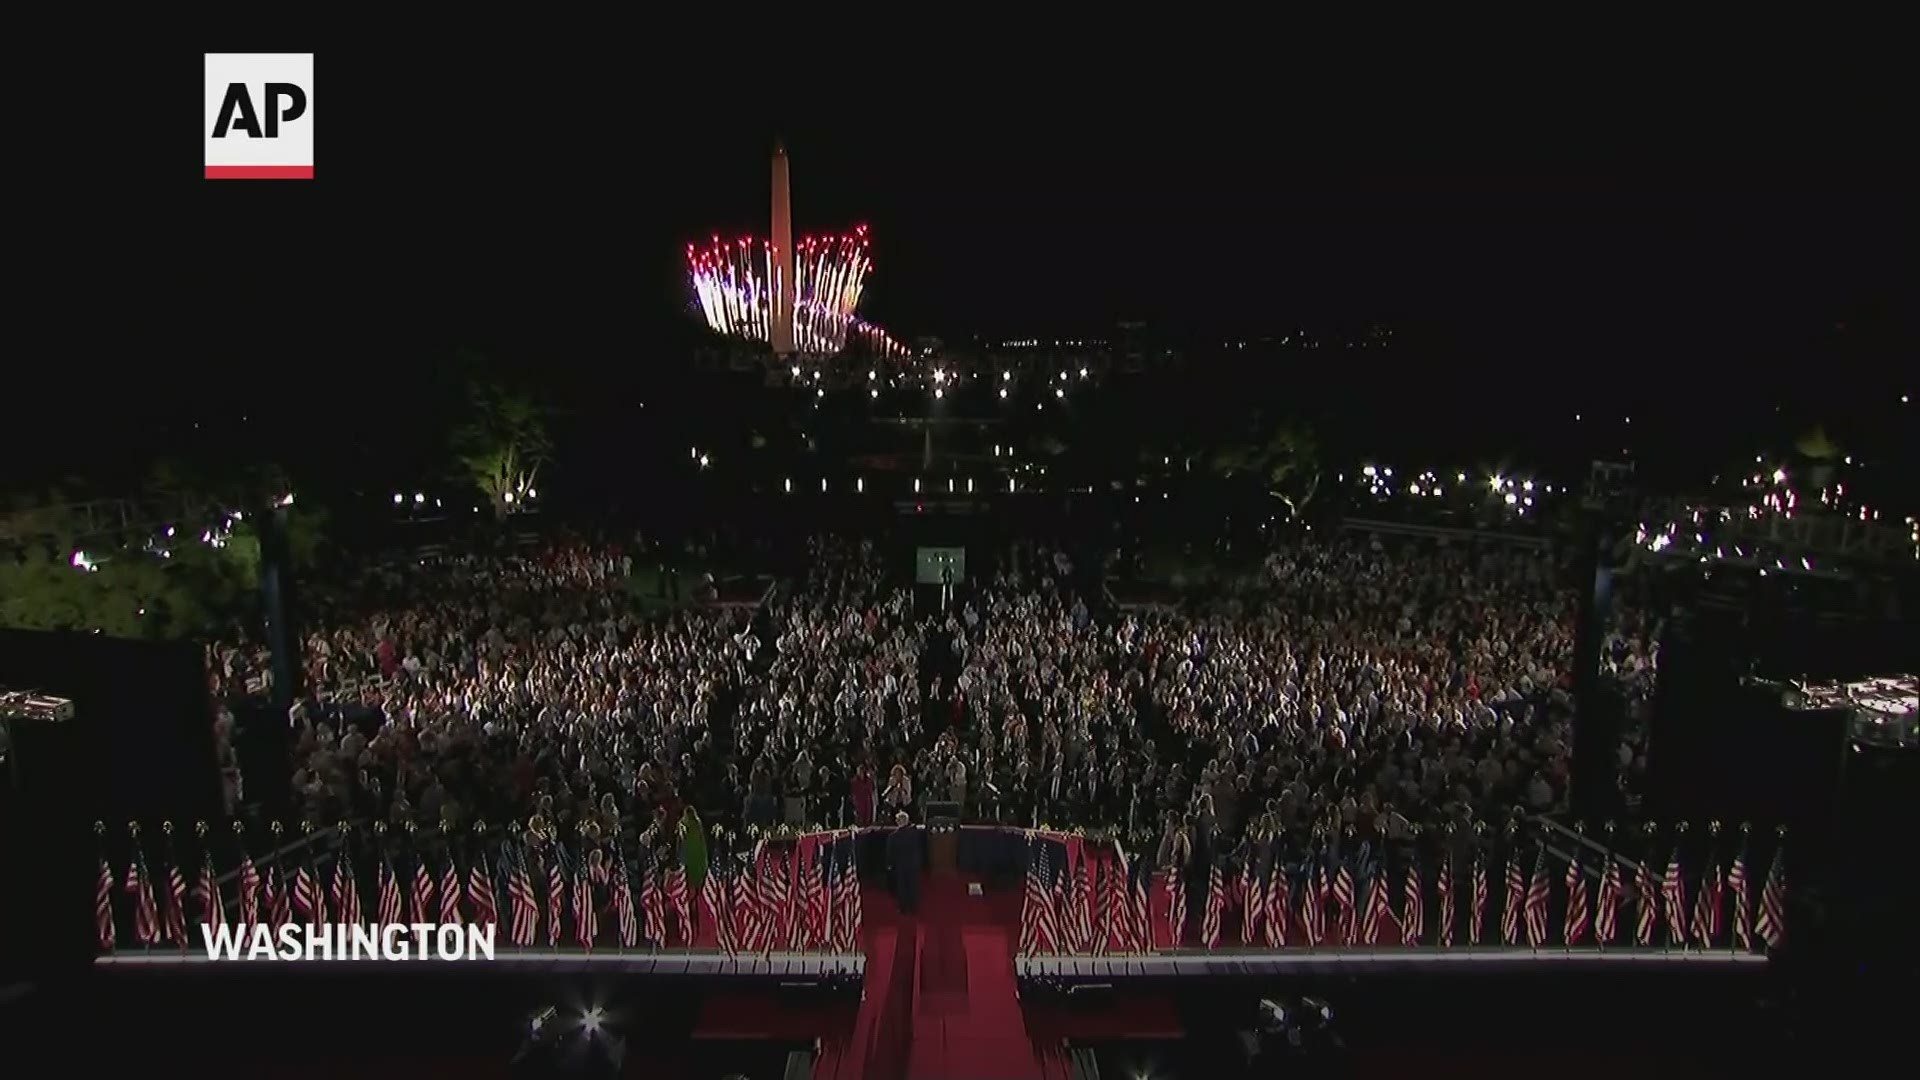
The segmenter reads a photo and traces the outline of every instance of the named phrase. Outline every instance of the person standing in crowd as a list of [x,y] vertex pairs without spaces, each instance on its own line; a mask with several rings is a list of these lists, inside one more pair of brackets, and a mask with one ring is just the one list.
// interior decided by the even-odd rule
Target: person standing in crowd
[[684,810],[678,825],[678,851],[679,863],[684,869],[690,895],[699,896],[708,872],[709,856],[705,828],[695,807],[688,805]]
[[895,816],[895,827],[887,842],[888,863],[893,890],[902,914],[911,916],[917,913],[923,854],[921,831],[911,825],[909,815],[903,812]]

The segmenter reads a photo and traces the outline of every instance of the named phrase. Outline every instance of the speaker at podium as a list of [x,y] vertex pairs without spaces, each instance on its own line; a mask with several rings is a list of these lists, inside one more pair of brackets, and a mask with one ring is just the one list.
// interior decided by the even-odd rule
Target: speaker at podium
[[926,805],[929,866],[937,876],[953,876],[957,874],[957,840],[960,826],[961,806],[958,802],[930,801]]

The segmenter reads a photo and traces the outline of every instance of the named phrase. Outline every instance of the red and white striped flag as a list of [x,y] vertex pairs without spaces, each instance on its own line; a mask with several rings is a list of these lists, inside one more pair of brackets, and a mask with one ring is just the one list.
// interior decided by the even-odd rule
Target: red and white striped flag
[[1734,860],[1727,879],[1733,907],[1733,944],[1742,950],[1752,950],[1752,914],[1750,890],[1745,861],[1745,852],[1741,851]]
[[1639,946],[1651,946],[1654,941],[1659,921],[1659,888],[1649,860],[1642,858],[1636,874],[1637,907],[1636,940]]
[[294,913],[307,924],[322,924],[324,908],[319,889],[308,867],[302,865],[296,872],[291,889],[291,904]]
[[1603,946],[1613,944],[1618,932],[1618,913],[1623,899],[1624,887],[1618,858],[1609,853],[1606,869],[1600,889],[1595,920],[1596,939]]
[[1187,892],[1178,870],[1163,871],[1165,878],[1165,888],[1168,894],[1168,916],[1170,948],[1180,948],[1184,942],[1184,934],[1188,918]]
[[1256,873],[1257,857],[1250,855],[1242,866],[1240,891],[1243,898],[1242,909],[1242,944],[1255,945],[1259,937],[1265,906],[1265,884]]
[[1449,849],[1442,857],[1437,879],[1438,909],[1437,944],[1444,949],[1452,947],[1454,938],[1455,906],[1452,865],[1454,853]]
[[420,923],[432,923],[436,917],[434,880],[423,857],[415,865],[411,895],[413,921]]
[[1150,874],[1147,868],[1148,864],[1142,859],[1131,877],[1128,889],[1131,909],[1133,932],[1138,952],[1144,955],[1154,951],[1151,929],[1149,891]]
[[1091,953],[1093,949],[1093,925],[1091,913],[1092,898],[1090,882],[1084,854],[1076,863],[1069,909],[1074,951],[1081,953]]
[[1356,941],[1359,931],[1357,916],[1358,909],[1355,880],[1350,867],[1343,863],[1335,876],[1333,884],[1333,899],[1337,912],[1338,926],[1341,944],[1351,944]]
[[96,933],[97,945],[102,951],[111,952],[115,945],[115,930],[111,896],[114,885],[114,877],[106,860],[103,856],[99,861],[99,871],[96,887]]
[[1263,914],[1266,943],[1271,948],[1284,948],[1287,943],[1287,932],[1291,909],[1290,881],[1287,869],[1276,854],[1271,862],[1265,887],[1266,891]]
[[183,876],[178,865],[170,860],[168,871],[167,902],[164,914],[164,928],[168,940],[184,949],[188,943],[185,906],[186,900],[186,889]]
[[1424,937],[1424,888],[1417,854],[1409,863],[1406,871],[1401,919],[1403,943],[1407,945],[1419,945]]
[[688,884],[684,868],[677,865],[666,872],[665,879],[665,900],[673,915],[674,929],[683,943],[691,942],[692,938]]
[[1787,883],[1783,854],[1776,853],[1761,893],[1759,908],[1755,922],[1755,932],[1770,949],[1778,949],[1783,944],[1786,926],[1786,897]]
[[243,854],[239,876],[239,903],[242,923],[249,927],[259,923],[262,880],[256,866],[249,855]]
[[1662,897],[1665,905],[1671,944],[1685,946],[1688,940],[1687,927],[1688,905],[1679,853],[1677,848],[1672,854],[1662,885]]
[[837,928],[840,951],[849,953],[858,952],[863,919],[863,908],[857,862],[857,851],[852,833],[848,833],[841,846],[842,871],[838,879],[840,892]]
[[1490,887],[1483,857],[1476,853],[1471,873],[1472,891],[1469,916],[1469,946],[1476,946],[1480,944],[1484,930],[1487,924],[1486,917],[1490,894]]
[[465,921],[460,903],[463,892],[460,876],[453,856],[449,852],[446,864],[442,872],[439,890],[440,915],[438,920],[445,925],[459,925]]
[[1021,955],[1032,956],[1054,951],[1057,939],[1050,926],[1048,895],[1049,890],[1047,852],[1045,842],[1029,836],[1029,861],[1023,894],[1020,947]]
[[1550,885],[1546,871],[1546,856],[1544,845],[1536,859],[1536,865],[1527,893],[1525,907],[1527,934],[1530,947],[1536,949],[1547,941],[1550,897]]
[[1224,879],[1219,865],[1215,863],[1209,870],[1208,889],[1204,907],[1201,934],[1203,944],[1211,951],[1217,948],[1221,930],[1226,899]]
[[654,865],[642,874],[641,884],[642,890],[641,900],[644,934],[654,948],[664,948],[667,942],[666,914],[662,883],[658,866]]
[[733,906],[733,930],[736,947],[741,952],[750,953],[755,951],[762,932],[759,917],[759,907],[756,896],[758,885],[757,852],[745,869],[744,875],[734,875],[731,880],[730,899]]
[[151,946],[159,940],[159,922],[155,899],[142,854],[136,853],[136,858],[129,866],[125,887],[134,897],[134,937],[139,944]]
[[712,865],[702,886],[701,902],[704,918],[714,929],[716,942],[725,954],[732,958],[738,951],[733,939],[731,923],[732,909],[726,894],[724,878],[719,865]]
[[1509,851],[1506,860],[1506,891],[1501,923],[1502,941],[1508,945],[1517,945],[1520,939],[1521,917],[1526,895],[1526,879],[1517,862],[1518,851]]
[[1590,926],[1590,913],[1587,884],[1577,855],[1570,860],[1565,881],[1567,900],[1563,936],[1564,944],[1570,948],[1580,944],[1585,940]]
[[558,849],[548,854],[546,864],[547,878],[546,901],[547,935],[549,947],[557,947],[562,937],[566,900],[566,890],[560,865]]
[[347,855],[343,852],[334,867],[334,882],[335,904],[339,914],[338,921],[343,924],[353,925],[362,921],[362,908],[357,879]]
[[593,891],[593,877],[583,855],[574,876],[574,918],[576,939],[582,948],[591,951],[598,928],[598,919]]
[[639,938],[638,916],[634,908],[631,879],[623,854],[616,859],[613,900],[620,943],[623,948],[634,948]]
[[385,861],[380,868],[378,887],[377,909],[376,913],[377,919],[383,926],[401,923],[404,919],[403,904],[399,885],[391,861]]
[[1394,943],[1395,931],[1390,903],[1387,894],[1387,880],[1383,865],[1377,865],[1368,883],[1364,915],[1360,925],[1360,942],[1370,946]]
[[194,890],[195,898],[200,905],[204,914],[204,921],[210,926],[220,926],[225,924],[224,904],[219,891],[217,876],[209,853],[204,858],[200,881],[196,885]]
[[1711,864],[1702,871],[1702,878],[1697,896],[1693,924],[1693,940],[1703,948],[1712,948],[1720,933],[1722,883],[1718,866]]
[[497,925],[498,916],[491,873],[484,851],[477,864],[469,866],[464,890],[473,912],[475,922],[483,927]]
[[1324,867],[1317,864],[1303,875],[1299,923],[1307,947],[1314,948],[1325,938],[1326,900],[1326,883]]
[[293,914],[291,906],[291,888],[280,870],[276,867],[270,867],[267,894],[263,897],[273,925],[277,930],[291,924],[293,920]]
[[513,945],[524,947],[532,945],[536,941],[539,905],[527,864],[525,851],[515,853],[508,877],[507,887],[511,919],[510,935]]

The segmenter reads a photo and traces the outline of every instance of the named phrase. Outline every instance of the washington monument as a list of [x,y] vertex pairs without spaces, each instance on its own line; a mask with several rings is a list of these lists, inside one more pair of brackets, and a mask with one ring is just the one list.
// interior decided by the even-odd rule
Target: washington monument
[[776,142],[772,159],[772,232],[770,254],[769,282],[771,287],[771,342],[776,355],[786,357],[795,354],[794,316],[796,299],[795,254],[793,246],[788,158],[783,143]]

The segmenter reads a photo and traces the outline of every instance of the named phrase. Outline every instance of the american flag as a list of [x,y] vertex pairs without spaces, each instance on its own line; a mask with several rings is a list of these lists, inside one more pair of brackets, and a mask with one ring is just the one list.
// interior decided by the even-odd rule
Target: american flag
[[[831,945],[831,897],[829,884],[826,877],[826,866],[829,854],[827,849],[816,842],[808,866],[802,868],[801,874],[805,891],[806,919],[805,946],[810,949],[822,950]],[[796,858],[800,857],[796,846]]]
[[1392,943],[1394,931],[1391,907],[1388,897],[1388,882],[1383,864],[1377,864],[1368,882],[1364,915],[1359,928],[1360,941],[1369,946]]
[[1225,882],[1220,866],[1215,862],[1209,869],[1207,894],[1203,911],[1201,934],[1203,944],[1210,950],[1216,949],[1219,941],[1226,898]]
[[1520,935],[1520,919],[1526,891],[1526,881],[1517,861],[1518,851],[1511,850],[1507,853],[1505,874],[1506,882],[1505,903],[1503,909],[1501,926],[1503,942],[1508,945],[1517,945]]
[[1134,869],[1120,842],[1116,839],[1113,846],[1114,873],[1111,880],[1117,945],[1124,953],[1137,954],[1145,952],[1147,943],[1142,936],[1143,923],[1139,920],[1134,900]]
[[376,918],[383,926],[401,923],[404,919],[403,904],[397,875],[390,859],[384,861],[380,868]]
[[267,894],[264,898],[273,924],[276,928],[284,927],[292,922],[292,915],[290,899],[290,889],[278,867],[270,867]]
[[1696,900],[1692,932],[1694,940],[1703,948],[1711,948],[1719,935],[1721,919],[1720,913],[1723,883],[1718,865],[1710,865],[1703,870]]
[[[1303,872],[1300,906],[1300,925],[1307,947],[1314,948],[1325,938],[1326,922],[1326,880],[1324,866],[1316,863]],[[1271,902],[1269,907],[1271,919],[1273,908]],[[1277,870],[1276,873],[1284,874],[1284,870]]]
[[1761,893],[1759,908],[1755,921],[1755,931],[1770,949],[1778,949],[1784,942],[1786,916],[1786,895],[1787,883],[1783,854],[1776,853]]
[[844,953],[858,952],[863,913],[855,840],[852,833],[847,833],[836,845],[839,861],[840,872],[836,880],[836,933],[838,950]]
[[1687,942],[1687,925],[1688,906],[1679,852],[1676,846],[1662,882],[1662,896],[1665,904],[1670,938],[1670,944],[1685,946]]
[[1486,916],[1490,895],[1489,883],[1483,856],[1476,851],[1471,873],[1472,891],[1469,916],[1468,939],[1470,947],[1479,945],[1486,925]]
[[496,906],[492,873],[483,850],[477,864],[468,867],[465,891],[473,912],[475,922],[482,926],[492,926],[498,923],[498,912]]
[[1419,945],[1424,935],[1424,891],[1421,869],[1416,855],[1410,862],[1406,872],[1402,912],[1402,922],[1403,942],[1408,945]]
[[1071,896],[1068,909],[1072,931],[1072,947],[1075,952],[1087,953],[1092,951],[1093,937],[1093,928],[1091,912],[1091,887],[1084,853],[1076,862]]
[[465,921],[459,902],[463,893],[459,871],[450,851],[441,878],[439,891],[440,909],[440,923],[447,925],[458,925]]
[[650,861],[648,866],[642,870],[641,880],[642,890],[641,901],[644,935],[655,949],[665,947],[667,934],[664,896],[660,869],[657,863]]
[[1639,945],[1646,946],[1653,944],[1659,920],[1659,888],[1649,860],[1642,858],[1636,876],[1637,908],[1636,940]]
[[1286,946],[1291,902],[1289,872],[1276,849],[1269,864],[1265,886],[1265,897],[1263,903],[1263,914],[1265,939],[1269,948],[1282,948]]
[[612,897],[619,940],[622,948],[633,948],[639,940],[639,920],[633,900],[631,876],[623,854],[616,845],[616,850],[612,884]]
[[136,850],[135,858],[129,867],[125,887],[134,897],[134,936],[139,943],[150,946],[159,940],[159,929],[156,905],[143,854]]
[[1733,943],[1741,949],[1752,950],[1752,924],[1753,920],[1749,884],[1746,867],[1746,856],[1743,850],[1733,861],[1727,880],[1733,903]]
[[1177,869],[1164,870],[1165,888],[1168,894],[1168,918],[1170,947],[1178,949],[1183,945],[1188,913],[1186,888]]
[[574,918],[576,939],[582,948],[591,951],[598,928],[598,918],[593,889],[593,875],[584,852],[581,860],[577,863],[574,879]]
[[525,850],[514,852],[508,875],[507,891],[511,917],[510,937],[514,945],[522,947],[530,946],[535,943],[538,912],[538,903],[527,864]]
[[1037,837],[1031,837],[1029,866],[1023,900],[1021,950],[1027,956],[1058,952],[1058,932],[1051,901],[1051,870],[1048,855],[1048,843]]
[[1536,864],[1526,896],[1525,907],[1527,936],[1530,948],[1538,949],[1547,940],[1549,919],[1550,885],[1546,870],[1546,850],[1543,842],[1536,859]]
[[1453,853],[1450,849],[1442,857],[1437,879],[1438,907],[1438,920],[1437,943],[1442,948],[1452,948],[1454,938],[1455,904],[1453,881]]
[[291,902],[294,913],[311,925],[323,922],[323,905],[320,894],[308,867],[302,865],[296,873],[291,891]]
[[168,939],[184,949],[188,943],[185,916],[186,886],[177,862],[169,858],[168,900],[164,916],[165,931]]
[[787,951],[796,952],[801,949],[804,929],[803,919],[795,916],[794,903],[797,898],[796,877],[800,869],[797,863],[797,852],[791,847],[778,850],[774,854],[775,872],[772,881],[775,913],[782,928],[782,940]]
[[737,948],[743,952],[755,952],[762,932],[757,897],[758,880],[756,872],[758,845],[743,870],[732,875],[730,892],[734,910],[733,927]]
[[1590,926],[1590,913],[1587,884],[1577,855],[1570,860],[1565,881],[1567,900],[1563,939],[1566,946],[1571,947],[1581,944],[1586,937]]
[[1109,951],[1112,922],[1110,903],[1109,875],[1106,861],[1101,860],[1096,865],[1091,894],[1093,913],[1093,929],[1092,952],[1096,957],[1104,955]]
[[547,938],[550,947],[557,947],[563,934],[563,924],[566,902],[566,887],[564,883],[560,851],[557,846],[547,854],[546,863],[547,882],[546,899]]
[[[726,862],[722,860],[711,864],[702,887],[702,902],[705,918],[713,927],[717,944],[727,956],[734,957],[738,951],[732,927],[733,913],[728,893],[725,872]],[[628,937],[627,928],[632,919],[630,905],[621,909],[623,942]]]
[[1243,899],[1242,924],[1242,944],[1255,945],[1261,929],[1261,921],[1265,910],[1266,892],[1265,882],[1257,875],[1256,868],[1258,860],[1255,854],[1249,853],[1241,873],[1241,892]]
[[260,903],[261,877],[250,855],[243,854],[239,876],[239,901],[242,922],[250,927],[259,921]]
[[1333,886],[1333,900],[1338,913],[1338,925],[1341,944],[1350,944],[1354,942],[1358,933],[1357,916],[1358,909],[1354,877],[1350,866],[1343,861],[1334,879]]
[[1595,920],[1596,939],[1601,946],[1612,944],[1618,933],[1618,911],[1623,899],[1624,885],[1618,859],[1610,854],[1600,889]]
[[343,851],[334,866],[334,882],[335,904],[339,914],[339,922],[346,924],[358,924],[362,919],[362,905],[356,878],[347,854]]
[[1131,911],[1132,936],[1139,953],[1146,954],[1153,951],[1150,910],[1149,891],[1151,872],[1149,860],[1142,859],[1134,862],[1129,887],[1129,896]]
[[[666,871],[664,889],[665,901],[673,916],[673,925],[683,943],[690,942],[692,935],[688,884],[684,867],[677,865]],[[664,938],[662,944],[667,944]]]
[[416,861],[412,884],[411,903],[411,911],[414,922],[429,923],[435,921],[435,906],[434,902],[435,890],[434,879],[423,855]]
[[115,943],[115,932],[111,896],[114,884],[114,877],[106,860],[103,856],[99,861],[99,872],[96,888],[96,934],[98,947],[104,951],[112,951]]

